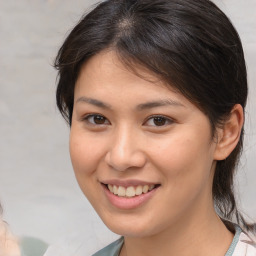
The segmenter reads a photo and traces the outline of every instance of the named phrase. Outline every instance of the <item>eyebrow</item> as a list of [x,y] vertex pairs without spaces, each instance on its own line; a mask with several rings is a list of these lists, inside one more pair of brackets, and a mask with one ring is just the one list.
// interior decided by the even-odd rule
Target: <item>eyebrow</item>
[[[177,101],[175,101],[171,99],[162,99],[164,100],[160,100],[143,103],[136,106],[136,109],[140,111],[157,107],[166,106],[174,106],[185,107],[183,104]],[[83,97],[81,97],[76,100],[76,103],[83,102],[99,107],[105,109],[109,109],[113,108],[108,104],[98,100],[91,98]]]
[[186,107],[183,104],[177,101],[175,101],[171,99],[166,99],[162,100],[159,100],[145,103],[141,104],[139,104],[136,108],[139,110],[151,109],[152,108],[164,106],[173,106]]
[[76,102],[76,103],[83,102],[88,103],[95,106],[105,109],[111,109],[111,106],[108,104],[104,103],[101,101],[91,98],[83,97],[81,97],[77,99]]

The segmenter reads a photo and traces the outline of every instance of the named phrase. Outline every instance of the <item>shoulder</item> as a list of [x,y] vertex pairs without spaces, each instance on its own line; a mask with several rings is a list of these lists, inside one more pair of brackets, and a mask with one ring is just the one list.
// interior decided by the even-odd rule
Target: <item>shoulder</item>
[[[105,247],[101,250],[96,253],[97,248],[103,248],[98,246],[101,244],[97,242],[95,237],[90,234],[83,236],[75,232],[70,235],[59,238],[55,243],[48,248],[44,255],[45,256],[69,256],[73,255],[80,256],[90,255],[97,256],[113,256],[118,255],[123,243],[123,237]],[[116,236],[112,236],[113,240],[116,239]]]
[[235,248],[234,252],[232,256],[256,256],[256,237],[255,237],[251,235],[246,234],[243,232],[241,232],[239,238],[239,239]]
[[121,248],[123,244],[123,237],[120,238],[114,242],[110,244],[94,254],[91,256],[103,256],[107,255],[112,256],[118,256],[120,252]]

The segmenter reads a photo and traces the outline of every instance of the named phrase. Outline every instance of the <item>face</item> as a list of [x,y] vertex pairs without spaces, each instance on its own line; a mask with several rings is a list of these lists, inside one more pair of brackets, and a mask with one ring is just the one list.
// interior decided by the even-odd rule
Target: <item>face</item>
[[212,196],[211,191],[213,175],[215,166],[214,155],[216,145],[212,140],[209,120],[200,110],[182,95],[156,78],[153,74],[138,67],[137,71],[143,76],[138,76],[126,69],[112,51],[105,51],[93,57],[83,66],[75,87],[73,116],[70,137],[70,150],[71,158],[76,177],[83,192],[104,222],[110,229],[116,233],[127,236],[140,237],[154,235],[172,228],[176,225],[192,218],[201,218],[201,213],[212,209]]

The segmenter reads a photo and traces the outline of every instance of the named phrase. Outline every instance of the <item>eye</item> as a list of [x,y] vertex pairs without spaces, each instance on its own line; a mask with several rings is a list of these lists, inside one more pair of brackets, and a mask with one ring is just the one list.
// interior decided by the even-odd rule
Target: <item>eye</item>
[[149,118],[145,123],[146,125],[153,126],[165,126],[174,122],[172,119],[162,116],[153,116]]
[[106,125],[111,123],[103,116],[99,114],[90,114],[86,116],[84,117],[86,118],[82,118],[86,121],[91,124],[96,125]]

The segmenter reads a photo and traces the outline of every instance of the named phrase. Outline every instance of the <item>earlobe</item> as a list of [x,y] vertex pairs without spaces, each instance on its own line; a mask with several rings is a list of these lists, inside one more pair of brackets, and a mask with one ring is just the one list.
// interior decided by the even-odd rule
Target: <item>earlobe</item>
[[244,122],[244,117],[243,108],[240,104],[236,104],[233,108],[228,119],[224,124],[222,128],[221,127],[218,134],[218,138],[217,145],[215,150],[214,159],[217,160],[223,160],[227,158],[235,148],[237,144],[239,141],[241,132]]

